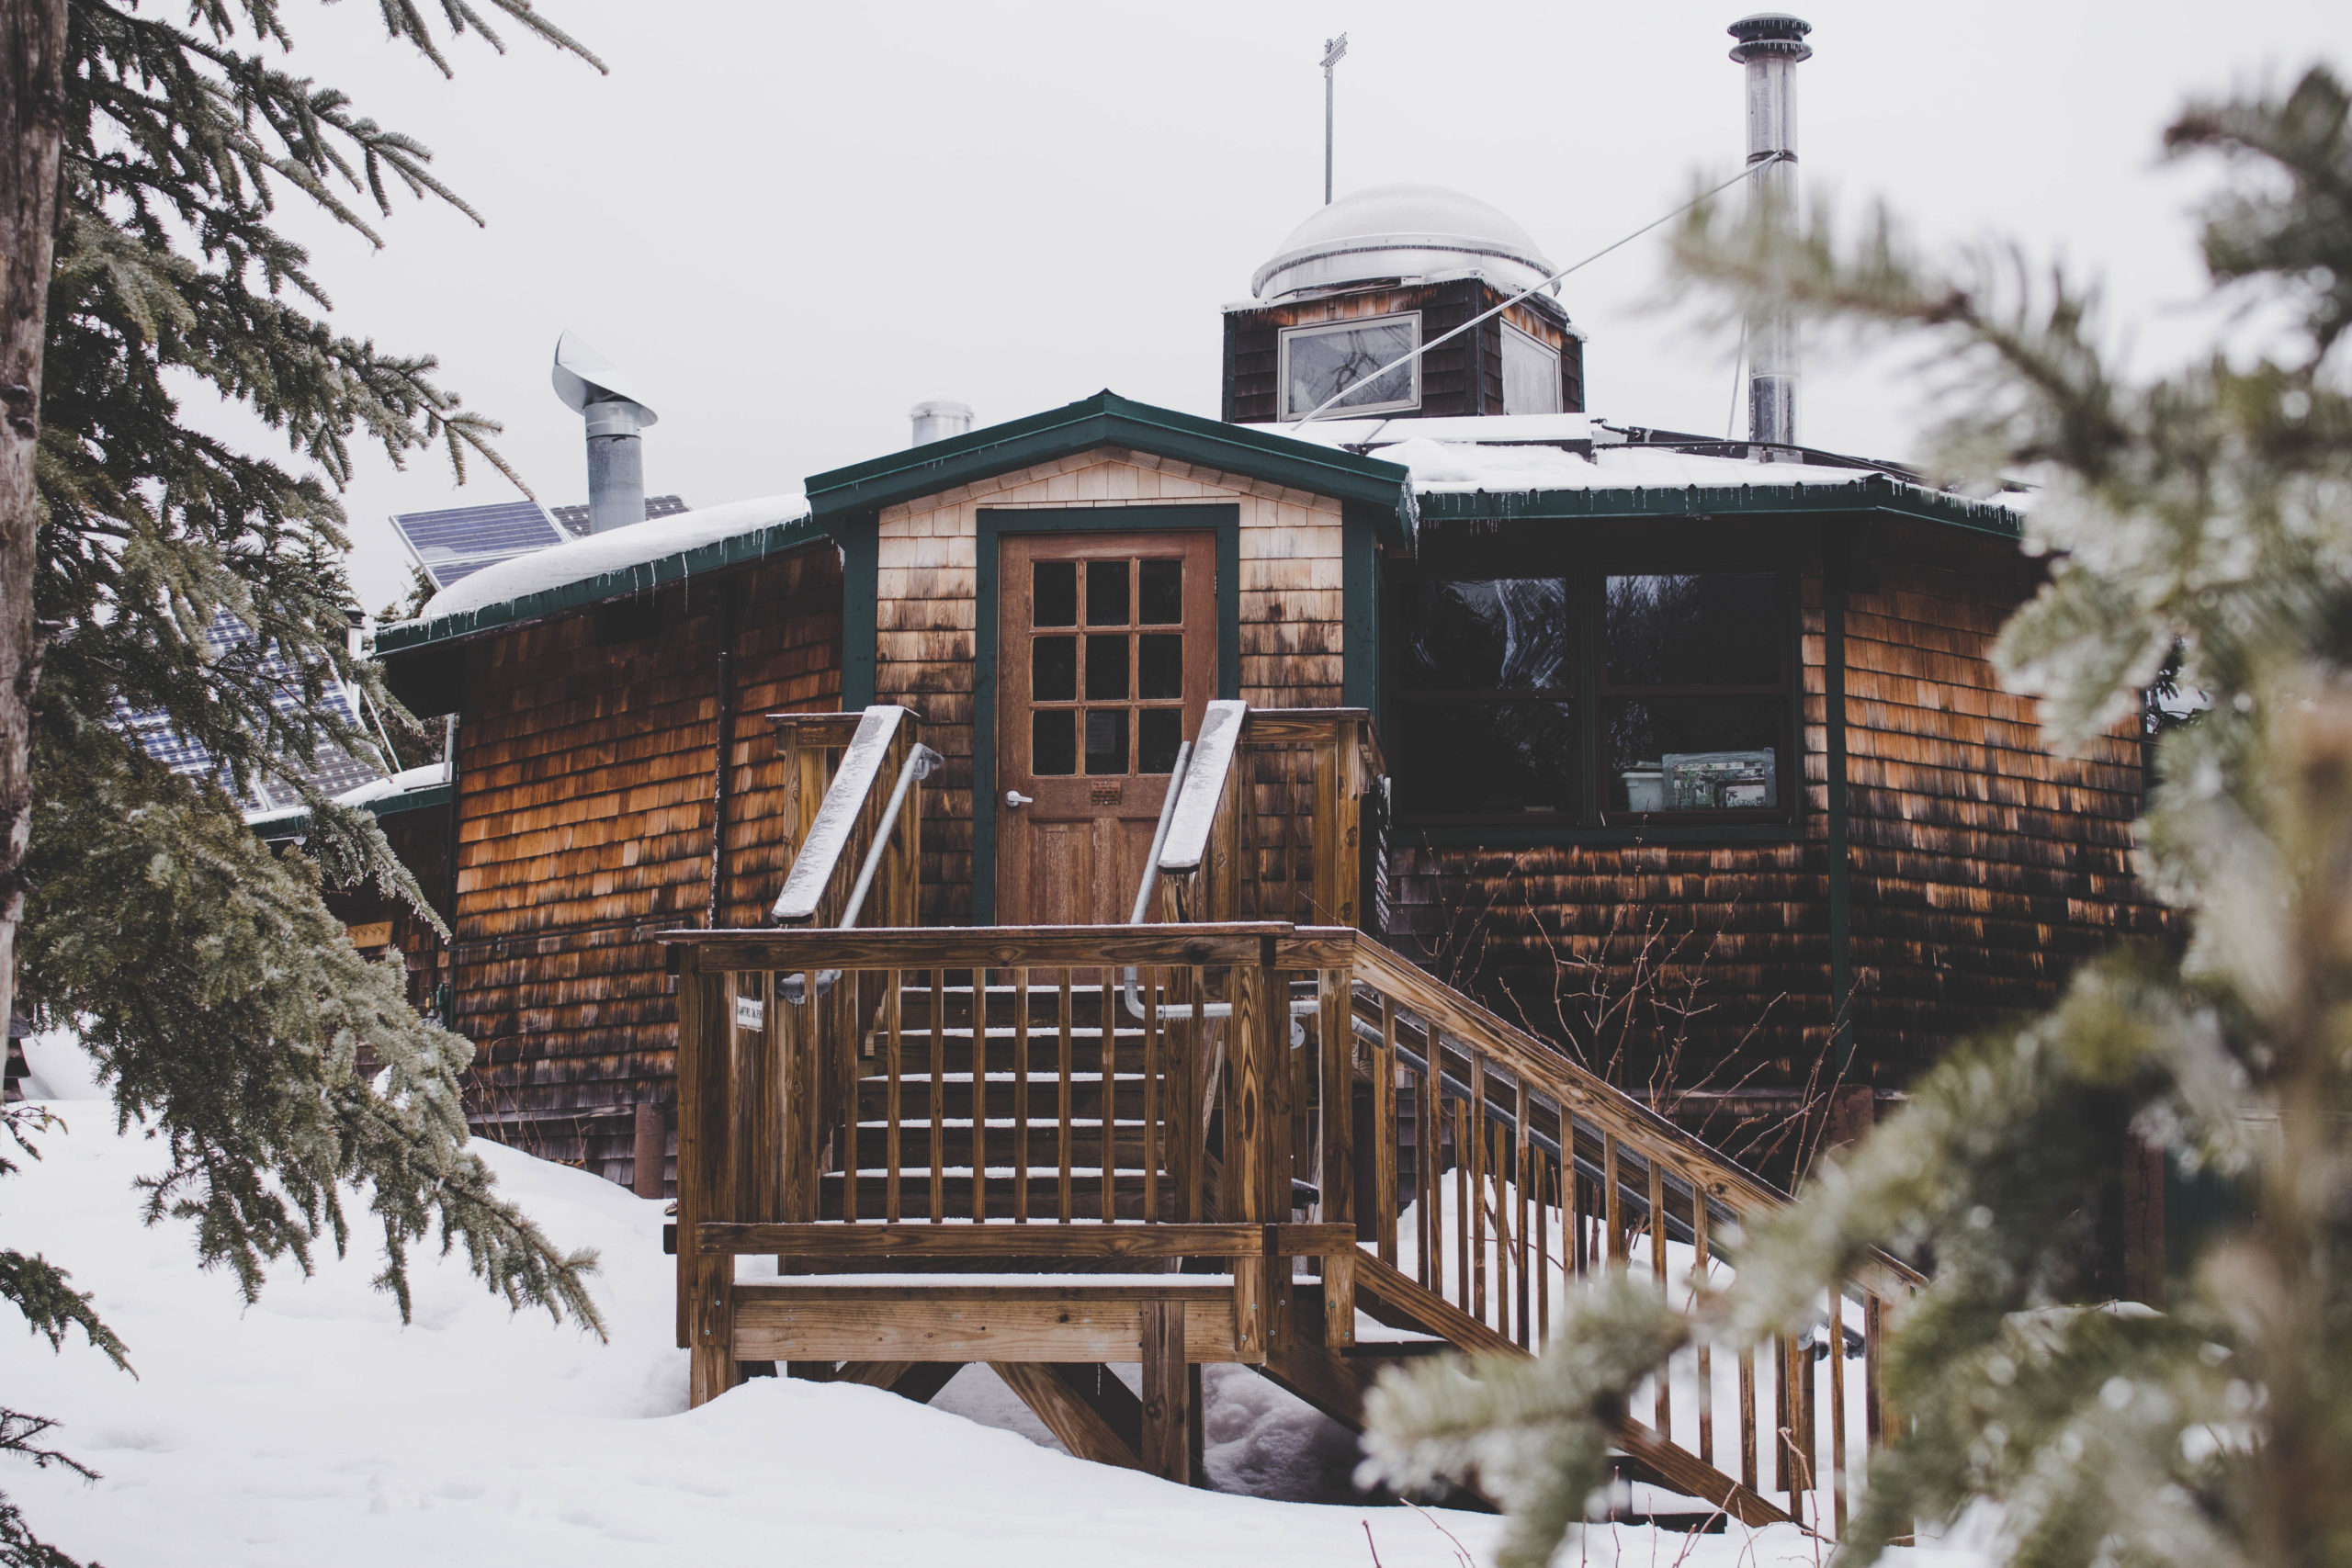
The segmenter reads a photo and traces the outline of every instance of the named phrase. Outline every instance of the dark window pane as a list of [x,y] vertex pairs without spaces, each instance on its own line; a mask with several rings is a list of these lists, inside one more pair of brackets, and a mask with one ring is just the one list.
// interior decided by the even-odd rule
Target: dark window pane
[[1125,634],[1106,636],[1089,636],[1087,640],[1086,694],[1090,700],[1114,701],[1126,699],[1130,694],[1128,660],[1129,640]]
[[1071,561],[1043,561],[1033,564],[1033,624],[1041,626],[1072,626],[1077,623],[1076,563]]
[[1033,638],[1032,697],[1044,702],[1071,701],[1076,698],[1076,637],[1067,636]]
[[1182,710],[1175,708],[1140,709],[1137,720],[1138,772],[1146,774],[1171,773],[1182,737]]
[[1401,733],[1394,755],[1399,812],[1411,817],[1574,814],[1578,801],[1577,728],[1572,705],[1564,702],[1409,702],[1400,705]]
[[1104,710],[1091,710],[1085,713],[1086,773],[1090,774],[1123,774],[1128,772],[1128,709],[1118,708]]
[[1146,699],[1182,697],[1183,640],[1181,635],[1151,634],[1138,637],[1137,671],[1138,696]]
[[1749,698],[1658,698],[1618,701],[1608,712],[1610,762],[1606,791],[1612,809],[1631,811],[1760,809],[1779,807],[1778,752],[1787,712],[1780,700]]
[[1179,560],[1145,560],[1138,567],[1138,623],[1148,625],[1180,624],[1183,618],[1182,593],[1182,561]]
[[1408,583],[1402,596],[1403,687],[1408,690],[1541,690],[1564,688],[1573,683],[1574,627],[1567,583],[1554,578]]
[[1776,579],[1770,573],[1710,573],[1687,575],[1623,576],[1606,580],[1606,678],[1614,685],[1770,684],[1781,680],[1785,634]]
[[1087,623],[1095,626],[1124,626],[1129,623],[1129,563],[1124,560],[1087,562]]
[[1036,775],[1068,775],[1075,773],[1075,710],[1033,710],[1033,728],[1031,770]]

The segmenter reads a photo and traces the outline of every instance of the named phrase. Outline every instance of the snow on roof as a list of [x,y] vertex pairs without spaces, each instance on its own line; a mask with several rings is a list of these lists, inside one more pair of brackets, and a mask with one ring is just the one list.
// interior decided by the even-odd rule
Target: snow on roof
[[[448,784],[446,767],[437,761],[377,779],[336,795],[333,798],[342,807],[376,807],[379,815],[405,807],[391,805],[402,797]],[[298,799],[244,811],[243,821],[266,838],[280,837],[286,832],[304,832],[309,829],[310,808]]]
[[644,565],[723,540],[807,518],[809,510],[806,496],[794,492],[701,508],[594,535],[499,562],[440,591],[427,603],[416,619],[433,621]]
[[338,795],[334,798],[339,806],[356,807],[448,783],[447,770],[443,762],[433,762],[406,770]]
[[[1340,420],[1254,425],[1250,428],[1321,445],[1360,451],[1408,468],[1418,494],[1623,489],[1733,488],[1750,485],[1854,487],[1877,478],[1937,493],[1911,474],[1872,464],[1846,465],[1800,460],[1766,462],[1744,454],[1743,443],[1646,436],[1584,412],[1544,415]],[[2003,493],[1996,503],[2018,513],[2025,509],[2021,494]]]
[[1252,295],[1262,299],[1379,277],[1424,276],[1438,271],[1466,268],[1492,274],[1514,292],[1542,281],[1554,269],[1526,231],[1493,206],[1449,187],[1398,183],[1361,190],[1319,208],[1293,231],[1252,277]]

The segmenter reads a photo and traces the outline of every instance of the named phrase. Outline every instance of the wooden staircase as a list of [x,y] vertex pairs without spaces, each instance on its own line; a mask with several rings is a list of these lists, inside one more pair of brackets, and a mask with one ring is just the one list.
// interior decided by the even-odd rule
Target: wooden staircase
[[1153,1100],[1163,1081],[1159,1039],[1094,983],[1072,986],[991,984],[977,994],[968,980],[956,985],[902,985],[861,1040],[856,1059],[854,1174],[838,1142],[825,1151],[820,1209],[865,1220],[1173,1220],[1175,1190],[1146,1146],[1159,1116]]
[[[1074,1453],[1198,1481],[1201,1364],[1245,1363],[1340,1421],[1361,1427],[1365,1393],[1385,1366],[1439,1349],[1525,1357],[1545,1344],[1555,1302],[1583,1275],[1639,1268],[1675,1292],[1699,1264],[1719,1275],[1744,1218],[1786,1201],[1778,1190],[1348,925],[1310,923],[1316,910],[1357,908],[1361,801],[1377,767],[1362,715],[1274,715],[1261,756],[1241,704],[1214,704],[1162,828],[1154,922],[1112,927],[926,929],[913,923],[919,825],[913,718],[894,708],[783,727],[808,799],[776,930],[669,932],[680,998],[679,1325],[697,1402],[725,1392],[753,1361],[930,1396],[958,1364],[988,1361]],[[1891,1419],[1877,1382],[1883,1308],[1917,1280],[1893,1259],[1877,1259],[1821,1307],[1817,1331],[1752,1356],[1688,1352],[1640,1398],[1618,1434],[1625,1472],[1748,1522],[1841,1526],[1858,1464]],[[1276,773],[1279,835],[1250,814]],[[888,926],[852,922],[866,886]],[[1140,1363],[1140,1396],[1102,1369]]]

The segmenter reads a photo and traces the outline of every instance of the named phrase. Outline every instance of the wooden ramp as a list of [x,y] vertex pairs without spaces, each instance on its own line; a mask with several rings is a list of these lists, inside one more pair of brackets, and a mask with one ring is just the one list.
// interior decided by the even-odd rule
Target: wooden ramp
[[[1431,1350],[1526,1357],[1546,1344],[1557,1296],[1597,1270],[1641,1269],[1672,1292],[1727,1268],[1723,1247],[1747,1218],[1786,1201],[1779,1190],[1351,928],[1229,917],[1250,905],[1240,782],[1249,772],[1248,725],[1227,714],[1221,751],[1183,776],[1157,863],[1156,921],[1121,926],[934,929],[854,921],[865,885],[882,920],[911,918],[919,818],[912,791],[912,721],[869,716],[838,769],[798,767],[831,826],[803,811],[784,930],[670,931],[680,1011],[678,1320],[696,1404],[721,1393],[753,1362],[930,1397],[960,1365],[989,1364],[1074,1453],[1179,1480],[1199,1479],[1201,1365],[1246,1364],[1351,1427],[1383,1368]],[[1883,1305],[1917,1280],[1881,1258],[1821,1303],[1815,1330],[1751,1356],[1688,1353],[1638,1398],[1618,1435],[1627,1472],[1751,1524],[1842,1525],[1851,1482],[1888,1419],[1877,1380]],[[1305,903],[1354,908],[1350,856],[1363,770],[1292,713],[1272,733],[1313,755]],[[1140,1396],[1104,1369],[1139,1366]]]

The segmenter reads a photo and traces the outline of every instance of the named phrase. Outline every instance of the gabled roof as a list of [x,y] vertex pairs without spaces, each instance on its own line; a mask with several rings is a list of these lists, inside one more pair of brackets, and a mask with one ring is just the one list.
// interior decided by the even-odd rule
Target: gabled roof
[[1395,542],[1409,539],[1417,512],[1407,468],[1400,465],[1322,445],[1134,401],[1108,390],[1063,407],[810,477],[806,488],[816,523],[830,528],[854,516],[1102,446],[1126,448],[1358,504],[1386,522]]

